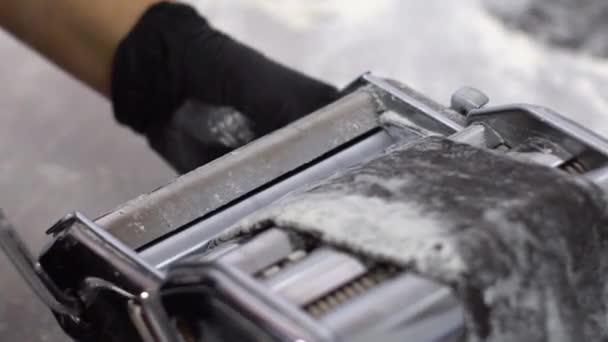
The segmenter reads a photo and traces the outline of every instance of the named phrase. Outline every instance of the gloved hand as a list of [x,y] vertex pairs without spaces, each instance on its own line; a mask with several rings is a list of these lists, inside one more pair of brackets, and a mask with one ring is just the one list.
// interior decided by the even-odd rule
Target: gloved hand
[[150,146],[160,154],[178,173],[186,173],[250,142],[261,135],[253,131],[252,122],[238,111],[228,107],[220,107],[204,104],[198,101],[189,100],[173,114],[168,122],[160,121],[153,124],[147,129],[146,133]]
[[[119,121],[148,136],[151,145],[167,159],[179,172],[185,172],[228,151],[235,147],[217,148],[216,142],[206,137],[218,127],[208,124],[219,119],[213,106],[231,107],[246,117],[233,113],[236,123],[229,135],[238,136],[241,144],[281,127],[313,111],[334,100],[337,96],[337,90],[333,87],[304,75],[270,60],[258,52],[239,43],[214,29],[192,8],[186,5],[171,3],[160,3],[150,7],[118,48],[114,60],[112,79],[112,99],[116,116]],[[203,112],[190,107],[185,114],[175,115],[176,111],[187,101],[205,104]]]

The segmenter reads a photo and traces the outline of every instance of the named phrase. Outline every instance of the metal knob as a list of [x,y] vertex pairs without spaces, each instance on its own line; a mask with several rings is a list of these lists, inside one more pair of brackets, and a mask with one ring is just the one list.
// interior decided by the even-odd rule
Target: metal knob
[[452,95],[451,100],[451,108],[460,113],[466,115],[471,111],[476,109],[480,109],[489,102],[489,97],[482,92],[474,88],[470,87],[463,87],[458,90]]

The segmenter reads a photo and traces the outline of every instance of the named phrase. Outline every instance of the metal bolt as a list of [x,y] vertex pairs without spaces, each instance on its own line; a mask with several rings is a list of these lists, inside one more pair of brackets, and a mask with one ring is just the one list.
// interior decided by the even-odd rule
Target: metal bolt
[[451,108],[461,113],[462,114],[467,115],[470,111],[481,108],[489,102],[489,97],[482,92],[474,88],[470,87],[463,87],[458,90],[452,95],[451,100]]

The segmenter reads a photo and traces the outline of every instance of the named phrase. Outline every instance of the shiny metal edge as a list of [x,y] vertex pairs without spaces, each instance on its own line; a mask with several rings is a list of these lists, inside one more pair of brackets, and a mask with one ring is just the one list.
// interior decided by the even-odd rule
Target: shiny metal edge
[[310,115],[198,169],[147,195],[140,196],[96,220],[97,224],[105,229],[131,248],[138,248],[178,228],[190,223],[273,180],[378,127],[378,106],[370,92],[360,90],[347,95],[334,103]]
[[[469,113],[467,120],[469,124],[477,122],[488,122],[488,118],[492,118],[496,120],[507,120],[504,116],[510,113],[519,113],[528,115],[530,119],[538,120],[542,124],[555,130],[569,139],[573,139],[589,148],[594,150],[608,157],[608,140],[596,133],[581,125],[550,109],[544,107],[526,104],[513,104],[503,106],[489,107],[478,110],[474,110]],[[505,133],[509,133],[502,129],[497,129],[502,137],[506,139]],[[488,125],[492,126],[491,121]],[[545,132],[536,132],[540,134]]]
[[462,130],[466,125],[464,116],[452,110],[441,105],[427,97],[418,93],[412,89],[398,82],[377,77],[377,76],[367,73],[361,76],[361,81],[369,83],[386,94],[379,99],[386,108],[394,110],[419,126],[431,131],[447,135]]
[[223,211],[217,213],[179,233],[162,240],[141,251],[140,256],[149,263],[157,267],[162,268],[204,247],[206,243],[223,230],[234,224],[240,219],[270,204],[290,191],[308,183],[327,177],[338,168],[344,168],[352,166],[358,162],[379,154],[387,147],[396,142],[386,132],[382,130],[374,134],[326,159],[322,160],[290,178],[283,180],[275,185],[231,206]]

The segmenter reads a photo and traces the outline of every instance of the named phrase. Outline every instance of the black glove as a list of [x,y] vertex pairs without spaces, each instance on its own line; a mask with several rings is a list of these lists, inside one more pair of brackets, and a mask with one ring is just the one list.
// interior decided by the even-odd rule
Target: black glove
[[260,136],[253,131],[251,121],[232,108],[211,106],[195,101],[190,100],[173,114],[169,122],[161,121],[148,127],[146,134],[150,145],[155,150],[171,165],[180,173],[185,173],[211,161],[225,154],[250,142]]
[[[152,146],[174,165],[180,171],[184,172],[218,156],[217,150],[208,157],[205,143],[184,154],[202,154],[202,156],[189,156],[190,161],[180,164],[172,154],[187,147],[186,140],[205,140],[209,130],[187,133],[192,136],[187,139],[179,139],[184,146],[168,146],[167,136],[175,136],[175,126],[183,126],[184,116],[177,125],[173,114],[188,100],[195,100],[207,105],[232,107],[247,117],[255,136],[266,134],[307,114],[334,100],[337,96],[337,90],[333,87],[304,75],[270,60],[259,53],[237,42],[214,29],[190,6],[172,3],[161,3],[151,6],[118,48],[115,56],[112,79],[112,99],[116,116],[119,121],[148,136]],[[188,122],[206,120],[196,117],[184,120]],[[190,115],[206,116],[205,111],[198,113],[190,111]],[[172,127],[173,133],[167,132],[168,127]]]

